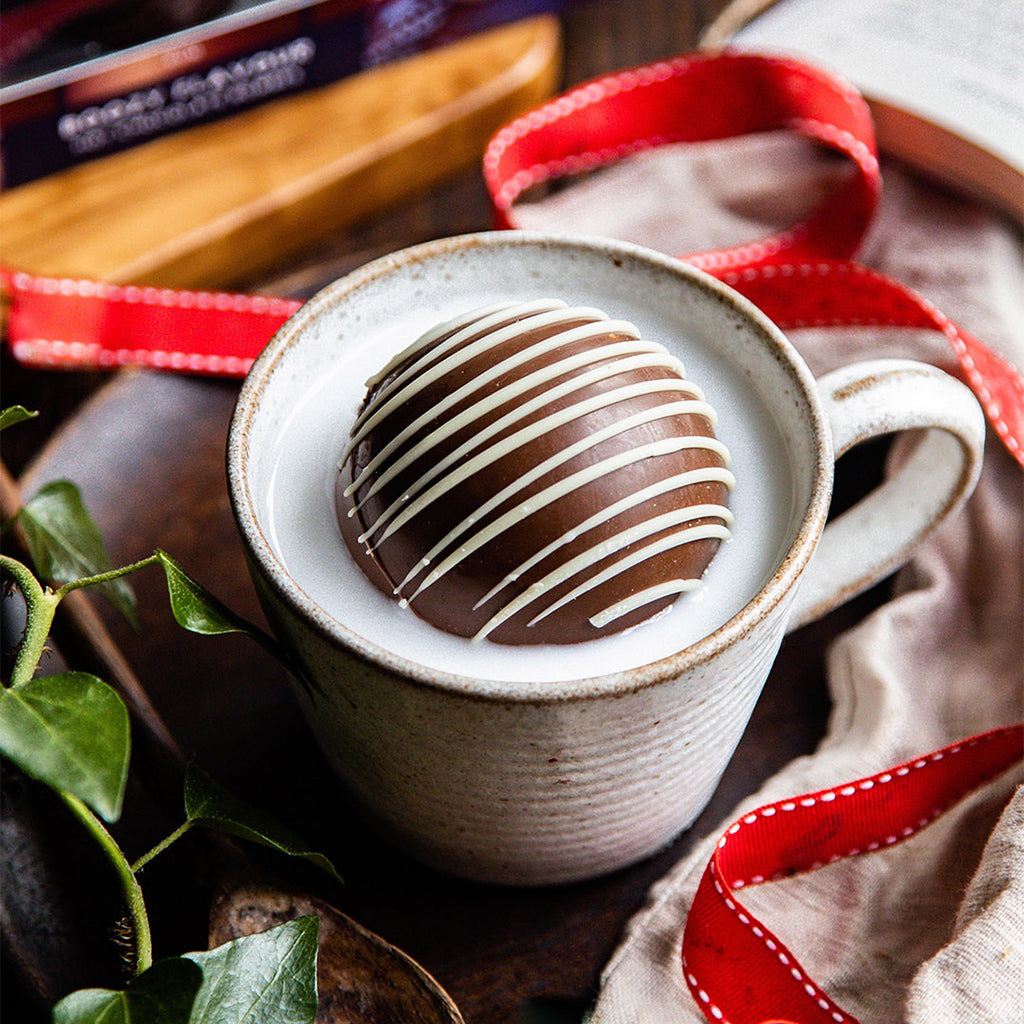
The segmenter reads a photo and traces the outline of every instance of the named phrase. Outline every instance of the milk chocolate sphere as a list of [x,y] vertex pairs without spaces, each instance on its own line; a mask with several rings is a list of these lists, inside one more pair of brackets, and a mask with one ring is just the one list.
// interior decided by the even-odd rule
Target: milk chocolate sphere
[[339,522],[351,553],[368,577],[426,621],[452,634],[507,644],[565,644],[585,641],[638,626],[696,587],[729,528],[728,493],[732,483],[726,448],[714,436],[715,413],[663,346],[642,339],[632,325],[590,308],[571,307],[555,299],[477,308],[424,334],[371,380],[342,461],[336,490]]

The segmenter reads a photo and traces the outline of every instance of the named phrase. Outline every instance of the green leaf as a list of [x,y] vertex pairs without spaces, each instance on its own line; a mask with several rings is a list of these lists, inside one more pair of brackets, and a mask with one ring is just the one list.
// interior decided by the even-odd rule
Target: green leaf
[[195,764],[189,764],[186,769],[184,790],[186,816],[190,821],[256,842],[292,856],[301,857],[315,864],[340,881],[338,874],[330,860],[322,854],[311,850],[298,835],[266,813],[237,798]]
[[317,1009],[316,967],[318,919],[307,915],[285,923],[262,933],[239,938],[207,952],[186,954],[203,969],[203,982],[194,1004],[189,1024],[313,1024]]
[[103,681],[87,673],[75,672],[35,678],[10,688],[0,688],[0,751],[28,774],[53,788],[74,794],[108,822],[118,820],[121,810],[130,754],[129,714],[119,695]]
[[165,552],[158,550],[155,554],[164,569],[168,586],[171,608],[177,622],[184,628],[199,634],[212,635],[238,632],[254,635],[260,631],[237,615],[195,581]]
[[179,625],[193,632],[206,635],[242,633],[257,642],[285,667],[312,696],[320,689],[273,637],[235,613],[189,576],[179,564],[164,551],[156,550],[155,556],[164,568],[172,612]]
[[3,409],[0,413],[0,430],[32,418],[38,417],[38,412],[28,410],[20,404]]
[[132,980],[124,991],[100,989],[86,989],[69,994],[53,1008],[52,1024],[189,1024],[195,997],[203,982],[203,973],[199,965],[184,956],[160,961]]
[[189,576],[179,564],[164,551],[158,549],[154,554],[165,570],[172,612],[179,625],[193,632],[206,635],[233,633],[243,633],[258,643],[295,677],[312,697],[320,687],[307,677],[301,666],[297,664],[273,637],[235,613]]
[[313,1024],[317,1008],[316,970],[318,921],[309,915],[286,923],[259,934],[239,938],[212,950],[159,961],[136,978],[122,991],[90,989],[72,993],[53,1008],[53,1024]]
[[[45,485],[27,502],[19,514],[28,548],[40,577],[52,583],[67,583],[108,572],[114,568],[99,531],[85,508],[78,488],[68,481],[58,480]],[[138,626],[137,604],[131,587],[122,578],[97,584],[96,588],[107,597],[133,626]]]

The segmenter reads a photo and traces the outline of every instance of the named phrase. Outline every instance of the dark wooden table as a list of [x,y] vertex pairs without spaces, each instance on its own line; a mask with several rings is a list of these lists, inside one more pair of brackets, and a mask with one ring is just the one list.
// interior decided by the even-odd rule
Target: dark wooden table
[[[281,670],[255,646],[241,637],[202,638],[181,632],[169,615],[162,574],[151,569],[134,578],[144,624],[135,634],[102,604],[91,605],[182,751],[239,795],[272,811],[334,860],[346,882],[341,886],[299,864],[252,854],[272,871],[317,893],[418,960],[449,992],[469,1024],[578,1021],[596,995],[600,973],[651,884],[726,816],[732,806],[793,757],[811,750],[824,733],[829,707],[822,660],[829,640],[878,602],[879,590],[788,638],[740,747],[709,807],[693,827],[657,856],[606,878],[557,888],[511,889],[466,883],[424,868],[375,837],[337,787],[302,722]],[[4,458],[27,492],[58,476],[77,481],[117,563],[126,563],[163,547],[236,611],[258,622],[260,615],[232,525],[223,470],[225,435],[238,383],[141,372],[106,374],[29,371],[15,365],[3,351],[3,404],[19,403],[41,410],[40,419],[4,434]],[[3,1010],[10,1021],[48,1020],[48,1005],[74,987],[124,984],[120,966],[108,948],[118,898],[104,881],[106,871],[70,819],[42,787],[7,769],[4,774],[2,897],[4,936]],[[276,275],[244,283],[251,290],[304,297],[369,258],[425,239],[490,228],[487,197],[475,167],[416,203],[392,210],[281,268]],[[721,4],[710,0],[589,0],[571,7],[564,18],[566,86],[606,71],[686,51]],[[205,871],[203,839],[189,835],[143,873],[159,956],[206,947],[208,910],[218,880]],[[125,814],[116,831],[125,849],[136,856],[181,822],[180,792],[164,770],[144,723],[136,723],[132,778]],[[97,665],[95,646],[69,628],[56,640],[68,662],[80,669]]]

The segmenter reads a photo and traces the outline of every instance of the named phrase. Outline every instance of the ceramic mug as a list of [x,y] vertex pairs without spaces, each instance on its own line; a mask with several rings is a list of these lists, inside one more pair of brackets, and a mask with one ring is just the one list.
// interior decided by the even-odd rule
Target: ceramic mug
[[[411,854],[448,872],[491,883],[548,884],[595,876],[643,859],[687,827],[706,805],[740,739],[786,631],[819,616],[896,569],[923,538],[970,495],[980,470],[984,433],[983,413],[967,387],[933,367],[898,359],[851,365],[816,381],[787,338],[755,307],[722,283],[677,260],[624,242],[502,231],[440,240],[378,259],[326,288],[299,310],[273,338],[243,383],[229,433],[227,463],[232,506],[256,588],[271,626],[319,688],[295,688],[311,728],[345,784],[392,838]],[[677,355],[718,413],[717,433],[730,449],[735,477],[733,537],[720,548],[698,592],[678,600],[670,612],[619,637],[548,649],[511,647],[444,636],[378,591],[354,568],[340,535],[333,505],[334,475],[369,376],[431,325],[492,301],[555,297],[624,318]],[[921,441],[893,477],[827,525],[835,458],[861,440],[902,429],[921,431]]]

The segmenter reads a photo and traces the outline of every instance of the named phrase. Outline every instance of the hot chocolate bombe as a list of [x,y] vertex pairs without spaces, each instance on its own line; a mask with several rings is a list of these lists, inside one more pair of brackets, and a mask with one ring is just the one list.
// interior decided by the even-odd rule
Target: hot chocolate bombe
[[574,644],[636,627],[695,589],[733,521],[726,503],[733,481],[727,449],[714,435],[715,412],[675,358],[656,342],[644,340],[633,325],[592,308],[572,307],[556,299],[498,304],[475,310],[426,332],[372,378],[342,458],[336,496],[339,521],[349,550],[369,579],[431,624],[451,634],[507,644]]

